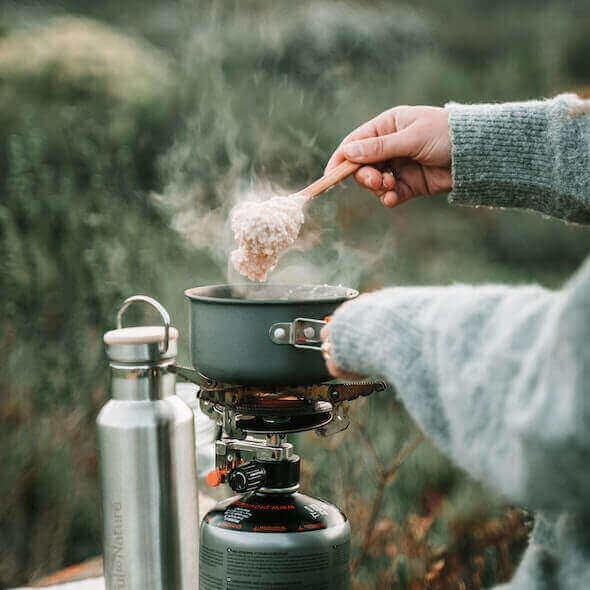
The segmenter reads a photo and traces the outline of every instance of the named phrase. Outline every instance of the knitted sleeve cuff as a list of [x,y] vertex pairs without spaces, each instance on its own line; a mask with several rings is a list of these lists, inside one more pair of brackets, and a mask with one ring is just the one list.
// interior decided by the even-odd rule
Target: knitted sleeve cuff
[[334,315],[330,324],[330,338],[332,342],[334,359],[337,364],[347,370],[369,375],[382,375],[394,379],[399,382],[400,376],[408,374],[410,368],[421,355],[424,334],[421,325],[421,319],[423,312],[434,296],[433,289],[397,287],[362,295],[357,299],[340,307]]
[[340,307],[330,323],[330,336],[334,361],[341,367],[350,371],[372,376],[382,376],[395,388],[398,396],[422,428],[437,440],[443,450],[449,450],[449,427],[442,401],[437,394],[437,386],[433,375],[434,365],[430,354],[426,353],[429,328],[424,324],[429,311],[442,294],[444,288],[430,287],[395,287],[364,295]]
[[[448,199],[452,204],[478,206],[521,208],[529,209],[568,220],[586,223],[590,220],[589,206],[570,197],[566,188],[560,184],[561,169],[558,152],[561,146],[564,125],[568,125],[567,120],[572,118],[571,107],[578,98],[573,95],[561,95],[551,100],[497,104],[463,105],[452,103],[447,104],[452,141],[453,189]],[[569,176],[575,175],[580,162],[569,162]]]

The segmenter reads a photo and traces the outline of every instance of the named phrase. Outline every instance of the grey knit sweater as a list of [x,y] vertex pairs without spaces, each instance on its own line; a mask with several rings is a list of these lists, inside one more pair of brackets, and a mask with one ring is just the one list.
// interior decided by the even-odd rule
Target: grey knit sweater
[[[590,261],[558,292],[535,286],[511,287],[491,285],[383,289],[338,309],[330,325],[335,361],[346,369],[366,374],[382,374],[394,385],[410,413],[439,447],[472,475],[501,491],[508,499],[540,512],[528,549],[508,589],[590,590]],[[452,134],[453,190],[449,200],[454,204],[526,208],[579,223],[590,224],[590,104],[570,94],[546,101],[475,106],[447,105]]]

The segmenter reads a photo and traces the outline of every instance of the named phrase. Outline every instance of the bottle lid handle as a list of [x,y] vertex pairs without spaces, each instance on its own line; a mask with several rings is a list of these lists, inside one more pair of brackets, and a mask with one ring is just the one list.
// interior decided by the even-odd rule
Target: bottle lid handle
[[122,329],[122,317],[124,313],[131,304],[135,302],[143,302],[149,304],[159,312],[164,321],[165,333],[165,338],[162,349],[162,342],[159,346],[160,353],[164,354],[168,351],[170,334],[170,316],[166,309],[156,300],[148,296],[142,295],[135,295],[126,299],[117,313],[117,329]]

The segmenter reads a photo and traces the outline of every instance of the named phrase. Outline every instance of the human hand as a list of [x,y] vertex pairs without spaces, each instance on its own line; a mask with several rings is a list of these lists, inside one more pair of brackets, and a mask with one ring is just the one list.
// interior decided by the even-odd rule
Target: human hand
[[364,165],[354,175],[359,185],[373,192],[385,207],[395,207],[415,197],[449,192],[452,188],[451,165],[451,146],[448,113],[444,108],[424,106],[399,106],[388,110],[362,125],[345,137],[328,162],[325,173],[347,159]]
[[329,373],[335,378],[347,379],[353,381],[362,379],[366,376],[346,371],[336,364],[332,356],[332,344],[329,337],[329,324],[326,324],[322,329],[320,334],[322,342],[322,353]]

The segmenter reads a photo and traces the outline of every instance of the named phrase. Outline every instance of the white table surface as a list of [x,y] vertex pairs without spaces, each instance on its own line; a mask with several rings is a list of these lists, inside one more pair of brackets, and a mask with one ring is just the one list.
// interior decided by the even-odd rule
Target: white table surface
[[[50,586],[51,589],[72,590],[105,590],[105,582],[103,577],[99,577],[63,584]],[[37,588],[23,587],[23,588],[17,590],[40,590]]]

